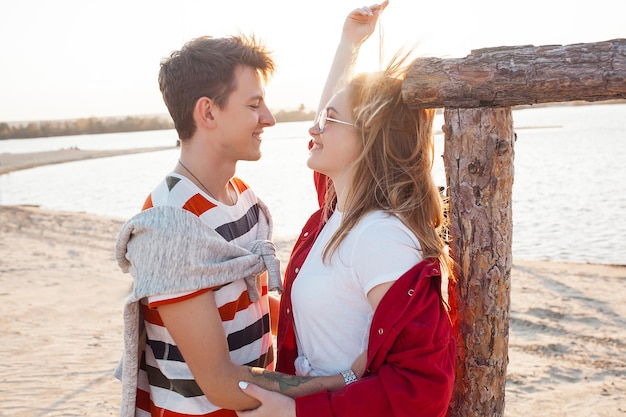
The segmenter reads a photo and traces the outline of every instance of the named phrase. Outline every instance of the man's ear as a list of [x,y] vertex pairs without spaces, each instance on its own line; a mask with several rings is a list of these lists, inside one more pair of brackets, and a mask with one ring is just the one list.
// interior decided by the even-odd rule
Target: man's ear
[[194,119],[197,125],[197,126],[201,126],[212,127],[214,124],[214,117],[212,112],[215,108],[215,103],[210,98],[204,97],[200,97],[196,102],[194,109]]

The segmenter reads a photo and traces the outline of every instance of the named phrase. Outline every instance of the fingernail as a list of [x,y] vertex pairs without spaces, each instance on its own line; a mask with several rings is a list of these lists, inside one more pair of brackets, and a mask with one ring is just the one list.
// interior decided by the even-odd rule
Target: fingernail
[[248,383],[244,381],[240,381],[238,384],[240,388],[245,390],[248,386]]

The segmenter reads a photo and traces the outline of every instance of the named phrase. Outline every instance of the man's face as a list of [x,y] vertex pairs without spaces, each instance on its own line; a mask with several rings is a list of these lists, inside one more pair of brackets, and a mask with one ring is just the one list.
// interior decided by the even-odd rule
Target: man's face
[[260,76],[255,70],[249,67],[236,68],[235,79],[236,88],[230,95],[223,109],[214,109],[213,113],[217,127],[217,143],[224,157],[235,161],[244,160],[251,161],[258,160],[261,156],[260,146],[262,141],[262,134],[265,127],[273,126],[276,122],[264,100],[264,90]]

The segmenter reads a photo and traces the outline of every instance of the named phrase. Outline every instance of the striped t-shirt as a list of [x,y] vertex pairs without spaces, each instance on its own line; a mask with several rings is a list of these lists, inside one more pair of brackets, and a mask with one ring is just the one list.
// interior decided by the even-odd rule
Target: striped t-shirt
[[[236,364],[261,367],[273,369],[274,363],[270,326],[267,281],[263,282],[261,299],[253,304],[249,299],[245,283],[242,279],[220,287],[188,293],[154,295],[142,301],[142,311],[147,332],[147,338],[139,369],[136,409],[136,416],[236,416],[235,411],[222,409],[210,403],[199,387],[168,331],[164,326],[156,306],[181,301],[210,290],[214,293],[229,347],[231,361]],[[256,239],[258,224],[259,208],[255,194],[240,180],[234,177],[232,184],[238,192],[238,202],[233,206],[227,206],[211,198],[185,177],[172,172],[150,195],[145,202],[143,209],[159,206],[171,206],[183,208],[195,214],[228,241],[241,246]]]

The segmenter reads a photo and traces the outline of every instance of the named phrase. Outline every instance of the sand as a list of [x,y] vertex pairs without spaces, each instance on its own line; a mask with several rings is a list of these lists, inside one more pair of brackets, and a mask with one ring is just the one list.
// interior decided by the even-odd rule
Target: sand
[[173,147],[154,147],[150,148],[125,149],[115,150],[96,150],[66,149],[32,153],[0,153],[0,175],[4,174],[17,170],[31,168],[43,165],[55,164],[80,160],[97,158],[160,150],[169,149]]
[[[33,207],[0,206],[0,330],[2,337],[0,348],[0,416],[116,416],[120,401],[120,383],[111,376],[122,352],[122,308],[131,286],[131,277],[120,272],[113,257],[113,244],[123,220],[80,213],[51,211]],[[626,267],[614,266],[515,260],[512,273],[511,322],[505,416],[626,416]],[[283,268],[293,243],[290,239],[276,239]]]

